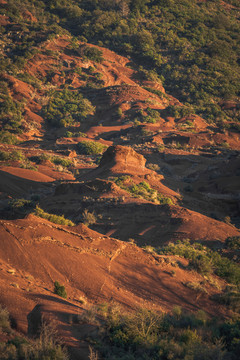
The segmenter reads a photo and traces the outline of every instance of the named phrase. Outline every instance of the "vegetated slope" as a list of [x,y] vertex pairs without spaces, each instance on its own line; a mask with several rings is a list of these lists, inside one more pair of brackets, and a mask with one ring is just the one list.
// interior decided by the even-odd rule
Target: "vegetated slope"
[[[71,321],[73,315],[79,315],[87,303],[115,301],[131,309],[140,306],[169,311],[177,304],[189,310],[203,309],[211,315],[227,314],[228,310],[209,299],[212,294],[221,294],[221,301],[237,310],[238,292],[229,287],[221,280],[215,277],[204,278],[187,267],[187,260],[171,256],[159,256],[150,245],[158,246],[181,239],[189,238],[193,243],[200,241],[234,259],[239,259],[237,246],[239,237],[239,113],[237,34],[239,23],[237,16],[238,2],[230,1],[223,3],[191,1],[125,2],[109,5],[107,10],[104,3],[71,1],[21,2],[11,0],[0,3],[2,41],[1,66],[0,203],[1,224],[0,249],[1,259],[0,302],[7,305],[20,330],[26,332],[28,313],[38,304],[36,314],[51,314],[55,317],[64,340],[72,348],[72,357],[88,359],[88,343],[78,339],[89,334],[85,323],[80,330],[73,327]],[[52,293],[55,279],[65,285],[69,300],[62,300]],[[61,214],[78,224],[83,223],[89,225],[61,226],[29,214],[33,213],[59,223],[75,225]],[[232,249],[224,241],[230,237],[234,244]],[[135,245],[147,246],[146,252]],[[202,262],[202,254],[194,260]],[[231,267],[226,261],[225,270]]]

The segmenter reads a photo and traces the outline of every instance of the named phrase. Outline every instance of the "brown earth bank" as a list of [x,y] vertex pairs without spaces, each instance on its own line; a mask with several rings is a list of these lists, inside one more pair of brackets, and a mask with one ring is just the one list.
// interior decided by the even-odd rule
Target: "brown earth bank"
[[[79,302],[83,296],[90,303],[99,303],[115,301],[128,309],[143,307],[156,310],[170,311],[176,304],[187,310],[196,311],[202,308],[208,315],[226,316],[226,309],[210,300],[210,296],[220,291],[209,284],[206,285],[206,293],[197,293],[183,285],[188,282],[202,282],[202,276],[186,268],[187,262],[175,256],[163,256],[150,254],[134,245],[105,236],[89,229],[83,225],[68,227],[54,224],[46,220],[30,215],[24,220],[0,221],[0,269],[1,273],[0,282],[0,303],[7,306],[18,330],[26,333],[29,326],[36,326],[37,321],[29,321],[33,315],[29,315],[36,305],[39,312],[54,318],[59,327],[67,345],[74,348],[80,348],[81,337],[69,323],[70,317],[79,314],[87,307]],[[68,296],[67,300],[60,298],[53,293],[53,285],[56,280],[65,285]],[[86,326],[82,331],[86,333],[90,329]],[[174,270],[176,277],[170,274]]]

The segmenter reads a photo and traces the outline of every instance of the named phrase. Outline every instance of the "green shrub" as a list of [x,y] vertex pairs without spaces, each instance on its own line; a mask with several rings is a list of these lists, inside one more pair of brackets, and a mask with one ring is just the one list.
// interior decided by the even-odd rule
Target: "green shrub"
[[220,303],[228,306],[229,308],[238,313],[240,313],[240,286],[227,286],[224,291],[223,293],[213,295],[212,298],[216,301]]
[[90,212],[86,209],[85,209],[82,216],[83,218],[83,223],[87,226],[91,225],[96,223],[97,219],[95,214]]
[[150,201],[158,203],[162,205],[169,204],[169,205],[173,204],[173,203],[172,199],[161,194],[156,190],[152,189],[148,183],[144,181],[139,183],[139,184],[132,183],[129,176],[123,176],[121,177],[112,179],[115,183],[123,189],[127,191],[134,196],[137,197],[143,198]]
[[103,153],[107,148],[107,146],[102,144],[98,142],[90,141],[82,141],[77,144],[78,148],[78,152],[81,154],[90,155],[98,155]]
[[33,202],[31,200],[27,200],[23,198],[19,198],[21,199],[14,199],[9,202],[9,204],[13,210],[17,210],[24,211],[33,207]]
[[0,161],[25,161],[26,159],[25,155],[20,151],[15,150],[11,152],[0,151]]
[[39,217],[43,218],[51,222],[62,225],[72,226],[76,225],[70,220],[64,218],[66,217],[62,216],[59,216],[54,214],[50,214],[46,212],[38,206],[37,205],[34,212],[34,216],[35,215]]
[[94,47],[85,47],[84,50],[84,57],[87,59],[94,61],[98,63],[101,63],[103,60],[102,53],[103,52],[98,49]]
[[61,297],[65,298],[65,299],[67,298],[67,294],[64,286],[59,284],[58,280],[57,282],[56,280],[54,283],[54,293]]
[[12,144],[16,144],[20,142],[19,141],[14,134],[9,133],[11,132],[5,131],[1,131],[0,136],[0,143]]
[[189,264],[189,266],[198,272],[203,275],[208,275],[212,273],[213,271],[213,267],[211,259],[202,254],[197,254],[199,255],[195,255],[190,259]]
[[[178,311],[176,315],[165,314],[146,309],[139,309],[128,314],[118,310],[113,318],[111,312],[111,307],[104,308],[104,317],[107,323],[105,334],[100,351],[106,360],[115,359],[147,360],[158,359],[182,359],[207,360],[224,359],[223,355],[235,360],[236,349],[235,344],[238,344],[239,334],[239,326],[237,322],[225,324],[221,322],[217,324],[208,319],[205,314],[182,313]],[[222,336],[224,339],[224,343],[218,341]]]
[[10,322],[9,318],[9,314],[6,308],[3,308],[0,304],[0,331],[7,332],[9,333],[11,330]]
[[225,246],[227,249],[236,250],[240,250],[240,236],[235,236],[231,237],[228,237],[225,242]]
[[54,156],[53,158],[52,156],[50,161],[57,165],[60,165],[64,167],[71,167],[73,164],[71,160],[65,158],[57,157],[59,156]]
[[67,131],[64,136],[68,138],[77,137],[87,137],[87,134],[86,134],[82,132],[73,132],[75,133],[68,131]]
[[50,94],[50,99],[47,105],[43,107],[42,111],[45,118],[51,125],[55,126],[64,127],[72,125],[76,122],[78,123],[86,118],[96,110],[92,105],[90,101],[84,98],[80,92],[76,91],[71,91],[66,89],[61,91],[55,91]]

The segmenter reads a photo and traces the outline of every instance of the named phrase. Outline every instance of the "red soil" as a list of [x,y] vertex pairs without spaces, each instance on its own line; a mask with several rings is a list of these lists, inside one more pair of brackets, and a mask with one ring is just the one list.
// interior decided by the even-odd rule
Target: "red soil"
[[[66,312],[65,306],[70,306],[72,312],[77,313],[81,307],[78,302],[79,296],[83,295],[91,302],[100,302],[114,300],[128,307],[145,306],[157,309],[169,310],[176,304],[190,310],[204,309],[208,314],[223,314],[223,309],[208,299],[210,295],[218,291],[207,284],[206,287],[209,294],[197,295],[192,291],[181,284],[186,281],[199,281],[203,278],[198,274],[174,266],[177,277],[173,277],[168,274],[173,268],[171,263],[176,261],[173,256],[166,264],[164,257],[151,255],[133,245],[101,235],[83,226],[69,228],[51,223],[43,219],[30,215],[25,220],[0,221],[0,236],[2,240],[0,246],[0,301],[8,306],[10,312],[15,319],[19,330],[26,331],[27,327],[26,315],[32,310],[35,304],[40,303],[49,305],[54,304],[56,311]],[[56,280],[65,285],[68,295],[67,301],[61,299],[53,294],[53,283]]]

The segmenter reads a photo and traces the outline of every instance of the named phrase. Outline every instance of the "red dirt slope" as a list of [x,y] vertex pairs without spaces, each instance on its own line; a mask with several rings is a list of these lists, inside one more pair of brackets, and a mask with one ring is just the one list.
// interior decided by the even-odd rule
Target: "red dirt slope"
[[197,294],[182,284],[187,281],[202,281],[202,276],[174,265],[177,277],[172,277],[170,273],[176,260],[174,257],[169,257],[166,261],[164,256],[153,256],[130,244],[104,236],[87,228],[83,225],[75,227],[69,227],[57,225],[29,214],[26,219],[10,221],[0,221],[0,272],[0,301],[8,306],[10,312],[16,320],[19,329],[26,331],[27,327],[26,315],[32,310],[35,304],[54,302],[57,310],[69,302],[61,300],[53,294],[53,282],[57,280],[66,286],[69,301],[75,304],[77,311],[80,307],[78,300],[83,294],[89,301],[101,302],[114,300],[128,307],[145,306],[169,311],[175,304],[190,310],[204,309],[209,314],[221,314],[223,309],[209,300],[209,295],[218,291],[206,283],[207,294]]

